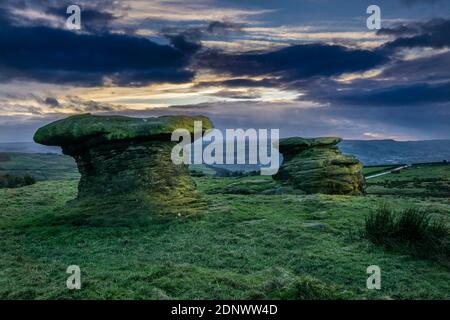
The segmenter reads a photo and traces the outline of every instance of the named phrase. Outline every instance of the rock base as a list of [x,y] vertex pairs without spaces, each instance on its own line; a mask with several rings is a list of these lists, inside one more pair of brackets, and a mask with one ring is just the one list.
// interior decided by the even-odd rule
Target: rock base
[[190,176],[186,165],[174,165],[170,157],[174,143],[156,141],[114,141],[86,149],[79,148],[76,154],[63,149],[64,153],[71,155],[76,160],[81,177],[78,188],[78,198],[81,199],[130,194],[139,202],[143,201],[154,208],[163,211],[173,211],[179,214],[187,208],[192,209],[204,207],[205,203],[196,189],[195,185]]

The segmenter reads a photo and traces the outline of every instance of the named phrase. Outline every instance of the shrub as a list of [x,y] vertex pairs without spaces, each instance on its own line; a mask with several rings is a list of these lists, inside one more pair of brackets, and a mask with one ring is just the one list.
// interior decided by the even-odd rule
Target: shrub
[[23,176],[24,184],[27,185],[31,185],[35,183],[36,183],[36,181],[34,177],[30,175],[27,174]]
[[6,162],[11,160],[11,158],[9,154],[5,153],[0,153],[0,162]]
[[36,182],[34,177],[27,175],[22,176],[7,174],[0,174],[0,188],[16,188],[25,186],[33,184]]
[[431,213],[415,208],[410,208],[397,212],[394,211],[386,205],[383,205],[366,218],[365,229],[365,234],[368,239],[375,244],[384,246],[388,248],[405,247],[413,254],[425,257],[444,257],[447,261],[450,257],[450,233],[448,228],[442,220],[433,219]]

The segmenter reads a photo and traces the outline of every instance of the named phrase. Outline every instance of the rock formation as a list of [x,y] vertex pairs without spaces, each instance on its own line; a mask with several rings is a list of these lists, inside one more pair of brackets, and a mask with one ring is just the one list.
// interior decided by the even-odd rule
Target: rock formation
[[294,137],[293,138],[281,139],[279,145],[279,149],[283,156],[284,161],[274,179],[284,181],[296,188],[308,193],[341,194],[346,194],[355,195],[364,193],[364,178],[362,174],[362,164],[354,157],[342,154],[336,145],[342,140],[336,137],[328,137],[309,139]]
[[103,196],[128,196],[145,202],[157,211],[169,211],[178,213],[187,209],[203,205],[200,195],[196,192],[194,183],[191,179],[186,165],[175,165],[171,159],[172,147],[178,142],[171,142],[172,131],[178,128],[186,129],[193,134],[194,121],[202,121],[203,131],[212,128],[212,124],[207,117],[168,116],[141,119],[119,116],[97,116],[86,114],[69,117],[38,129],[34,137],[35,142],[46,145],[61,146],[63,153],[75,157],[81,177],[78,188],[78,199],[90,199],[94,201]]

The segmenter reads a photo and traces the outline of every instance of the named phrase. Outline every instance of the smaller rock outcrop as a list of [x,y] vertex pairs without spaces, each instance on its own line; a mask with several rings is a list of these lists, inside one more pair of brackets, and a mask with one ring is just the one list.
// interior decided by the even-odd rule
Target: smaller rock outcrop
[[362,174],[362,163],[354,157],[342,154],[336,145],[343,139],[336,137],[327,137],[307,139],[298,137],[281,139],[279,143],[279,148],[280,152],[283,156],[283,163],[280,168],[274,179],[284,181],[296,188],[308,193],[317,193],[346,195],[356,195],[364,193],[364,178]]

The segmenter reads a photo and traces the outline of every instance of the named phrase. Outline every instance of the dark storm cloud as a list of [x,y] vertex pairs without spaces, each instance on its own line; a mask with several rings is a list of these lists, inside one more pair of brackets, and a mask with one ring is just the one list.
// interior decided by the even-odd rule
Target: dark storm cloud
[[[68,16],[67,9],[70,5],[77,5],[81,8],[82,18],[82,28],[84,32],[106,32],[117,20],[126,15],[126,7],[117,0],[98,0],[94,1],[84,0],[79,0],[75,2],[71,0],[1,0],[0,9],[8,13],[10,19],[17,25],[42,26],[52,26],[57,20],[59,25],[63,25]],[[29,10],[40,13],[40,16],[29,15]],[[21,14],[20,10],[24,11]]]
[[433,19],[427,22],[406,24],[401,25],[390,28],[381,29],[378,33],[381,34],[387,34],[397,36],[398,38],[386,44],[383,48],[389,50],[401,48],[428,47],[440,49],[439,48],[450,47],[450,20],[440,18],[438,19]]
[[384,28],[380,29],[377,33],[379,35],[386,35],[399,37],[400,36],[407,36],[416,35],[420,32],[420,28],[415,24],[408,24],[402,23],[404,24],[398,24],[388,28]]
[[104,84],[106,76],[114,84],[125,86],[137,86],[155,82],[183,82],[191,80],[193,73],[185,69],[190,59],[190,52],[183,52],[183,47],[175,48],[170,46],[157,44],[147,39],[125,35],[104,33],[100,34],[83,34],[42,26],[17,26],[10,23],[0,11],[0,81],[10,81],[14,79],[25,80],[34,80],[47,83],[70,84],[89,86],[96,86]]
[[230,54],[211,50],[200,54],[196,60],[196,64],[200,67],[214,70],[221,73],[229,74],[235,76],[252,76],[269,75],[281,77],[281,81],[292,81],[300,79],[307,79],[316,76],[328,77],[342,74],[342,73],[368,70],[389,60],[382,55],[368,50],[349,49],[343,46],[334,45],[312,44],[295,45],[269,52],[257,53]]
[[181,50],[181,51],[193,54],[202,49],[201,40],[211,37],[224,36],[231,32],[240,32],[243,25],[224,21],[214,21],[199,27],[177,28],[165,28],[160,32],[164,37],[168,38],[174,47]]
[[199,51],[202,47],[200,43],[198,41],[189,39],[188,37],[182,34],[178,34],[180,35],[167,35],[167,37],[170,41],[173,46],[177,49],[188,54],[193,54]]
[[419,58],[412,60],[405,60],[407,61],[400,60],[393,63],[382,72],[380,76],[382,78],[394,79],[398,82],[409,82],[414,81],[418,82],[433,81],[446,81],[450,80],[450,68],[444,66],[450,66],[450,52],[445,52],[440,54],[436,54],[431,56]]
[[[113,22],[117,21],[121,17],[116,15],[111,12],[105,10],[101,10],[91,7],[84,7],[84,5],[81,9],[82,15],[82,30],[90,32],[107,32]],[[67,6],[59,5],[60,6],[51,7],[47,8],[45,12],[56,16],[61,18],[62,20],[66,20],[68,16],[66,12]]]
[[432,107],[439,104],[448,104],[450,100],[450,71],[447,67],[450,63],[450,52],[439,53],[435,51],[430,51],[430,55],[413,59],[402,60],[397,54],[402,48],[421,48],[430,47],[436,49],[446,48],[450,46],[450,20],[442,19],[433,19],[426,22],[401,24],[380,30],[379,34],[389,34],[398,38],[375,50],[376,52],[390,57],[390,61],[382,66],[383,70],[378,76],[368,79],[360,78],[344,83],[328,78],[315,79],[307,82],[298,82],[289,86],[293,88],[303,88],[305,95],[299,98],[341,105],[347,104],[364,108],[371,106],[380,107],[426,105]]

